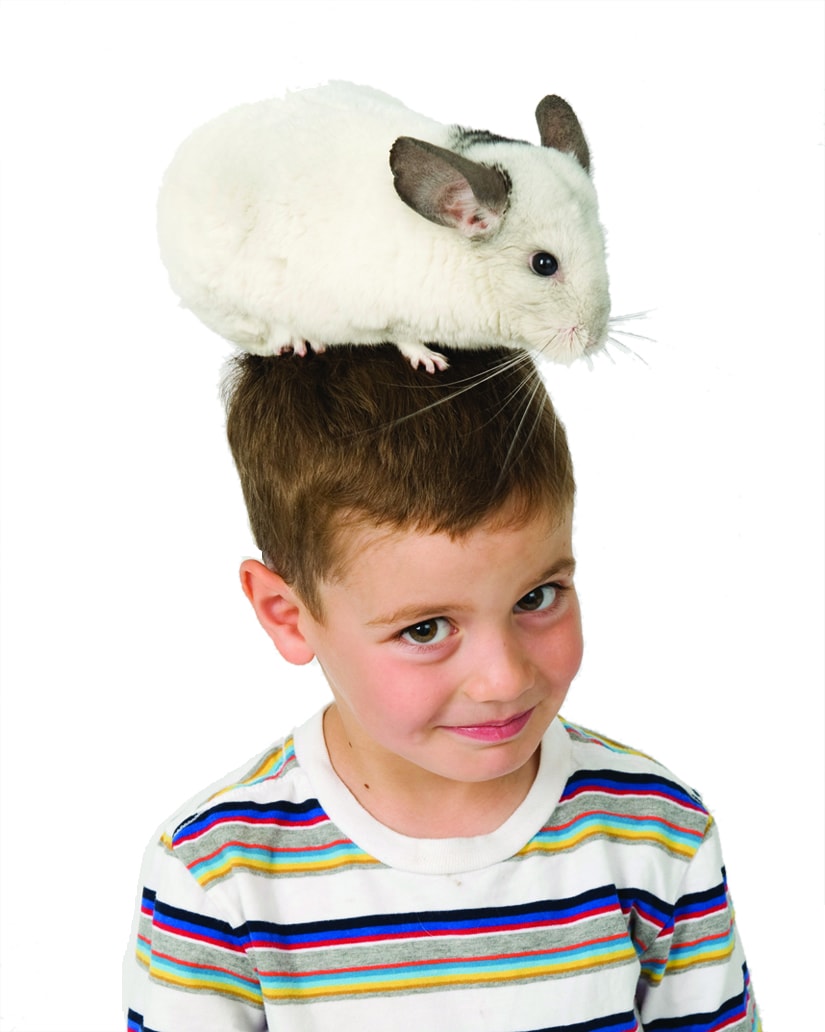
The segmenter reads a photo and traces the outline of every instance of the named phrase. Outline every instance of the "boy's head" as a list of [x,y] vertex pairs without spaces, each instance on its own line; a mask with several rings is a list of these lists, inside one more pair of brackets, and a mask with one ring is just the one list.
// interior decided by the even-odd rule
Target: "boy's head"
[[240,578],[257,617],[285,660],[301,664],[317,659],[334,697],[323,718],[324,743],[334,771],[360,803],[386,827],[424,838],[483,834],[499,826],[525,796],[537,773],[540,742],[560,708],[581,660],[582,643],[571,536],[573,480],[565,436],[529,357],[508,351],[454,352],[449,371],[433,375],[413,371],[394,347],[337,349],[305,358],[242,358],[229,385],[229,434],[255,533],[268,565],[246,559]]
[[523,352],[499,349],[448,352],[449,370],[434,375],[412,369],[393,345],[370,348],[343,346],[305,357],[243,355],[235,360],[225,385],[229,441],[239,473],[253,533],[268,565],[290,585],[317,619],[323,619],[318,585],[341,576],[350,557],[347,537],[366,527],[446,533],[458,539],[484,523],[516,524],[550,512],[560,520],[570,513],[575,489],[566,436],[531,359]]

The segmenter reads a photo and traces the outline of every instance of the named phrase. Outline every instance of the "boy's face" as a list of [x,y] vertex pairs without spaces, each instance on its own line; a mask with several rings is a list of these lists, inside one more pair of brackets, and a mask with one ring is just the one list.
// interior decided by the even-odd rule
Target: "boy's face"
[[[524,525],[494,529],[484,525],[453,541],[447,534],[370,528],[357,532],[348,544],[343,578],[320,586],[325,621],[322,625],[303,611],[300,629],[322,666],[334,696],[333,720],[365,771],[423,789],[437,786],[440,779],[475,783],[529,771],[532,781],[539,742],[560,708],[581,661],[582,641],[579,606],[574,587],[570,513],[560,522],[552,515],[537,517]],[[327,734],[332,761],[337,759]]]

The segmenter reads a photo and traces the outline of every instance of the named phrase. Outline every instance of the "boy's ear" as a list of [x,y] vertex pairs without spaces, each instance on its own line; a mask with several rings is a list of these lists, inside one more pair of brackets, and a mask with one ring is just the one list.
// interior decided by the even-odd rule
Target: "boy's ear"
[[282,656],[289,662],[296,665],[306,664],[314,658],[314,652],[304,637],[299,622],[303,614],[303,606],[292,590],[280,576],[258,561],[249,559],[242,562],[240,569],[240,577],[243,590],[253,607],[260,623]]

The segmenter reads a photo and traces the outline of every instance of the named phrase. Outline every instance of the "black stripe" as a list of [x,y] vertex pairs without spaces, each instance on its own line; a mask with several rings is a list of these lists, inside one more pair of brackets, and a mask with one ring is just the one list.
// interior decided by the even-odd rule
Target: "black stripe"
[[260,803],[243,800],[233,802],[229,801],[221,803],[188,816],[176,827],[173,833],[173,839],[189,825],[206,819],[223,812],[231,812],[243,809],[269,817],[280,814],[291,816],[298,816],[317,811],[325,816],[325,812],[317,799],[308,799],[298,803],[284,800],[279,800],[268,803]]
[[390,925],[444,923],[467,921],[474,923],[487,918],[527,917],[544,913],[550,914],[594,902],[615,903],[616,910],[620,910],[618,891],[613,884],[587,891],[577,896],[556,900],[550,899],[503,907],[431,911],[419,911],[366,915],[327,921],[318,921],[294,924],[283,924],[261,921],[249,921],[243,927],[244,931],[251,934],[256,932],[271,933],[287,936],[322,931],[330,933],[336,930],[366,929],[373,925]]
[[674,794],[689,799],[696,804],[703,807],[702,800],[698,793],[670,779],[655,774],[621,771],[611,768],[606,769],[579,770],[568,779],[563,796],[572,787],[584,784],[593,779],[600,779],[621,785],[649,787],[664,786],[672,790]]
[[208,929],[230,936],[236,939],[243,939],[245,935],[243,925],[238,929],[232,928],[228,923],[197,913],[192,912],[158,901],[155,907],[155,913],[160,916],[164,916],[187,922],[201,928]]
[[545,1027],[541,1029],[529,1030],[529,1032],[603,1032],[635,1020],[636,1016],[633,1012],[626,1012],[574,1024],[566,1024],[562,1026]]
[[660,1019],[647,1023],[644,1027],[647,1032],[666,1032],[666,1030],[681,1030],[689,1032],[700,1032],[728,1013],[740,1010],[744,1007],[746,991],[744,988],[742,993],[724,1002],[716,1011],[694,1014],[676,1018]]

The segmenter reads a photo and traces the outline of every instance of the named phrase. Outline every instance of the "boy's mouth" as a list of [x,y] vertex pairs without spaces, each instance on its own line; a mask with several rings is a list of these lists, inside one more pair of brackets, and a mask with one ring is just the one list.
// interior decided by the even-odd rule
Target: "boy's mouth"
[[496,721],[473,725],[447,725],[445,730],[480,741],[493,742],[500,742],[508,740],[519,734],[527,724],[534,710],[530,709],[504,721]]

